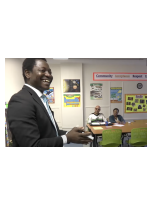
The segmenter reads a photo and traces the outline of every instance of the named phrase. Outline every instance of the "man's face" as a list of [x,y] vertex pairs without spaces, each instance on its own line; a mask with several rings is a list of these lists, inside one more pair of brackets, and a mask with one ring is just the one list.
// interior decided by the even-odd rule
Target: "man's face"
[[43,93],[44,90],[49,90],[50,85],[53,79],[52,73],[50,67],[49,69],[49,65],[43,60],[36,60],[35,64],[32,71],[26,71],[25,74],[28,80],[27,83],[37,89]]
[[98,115],[101,109],[100,110],[100,106],[96,106],[95,109],[95,114],[97,114]]
[[114,110],[113,113],[113,114],[116,118],[118,114],[118,110]]

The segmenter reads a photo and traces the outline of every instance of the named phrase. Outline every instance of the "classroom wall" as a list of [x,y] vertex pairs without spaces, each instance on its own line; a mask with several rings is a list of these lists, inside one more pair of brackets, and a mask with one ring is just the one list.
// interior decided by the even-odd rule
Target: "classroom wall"
[[[108,60],[104,60],[106,59],[100,61],[100,63],[88,64],[87,63],[83,64],[83,71],[84,93],[84,124],[88,123],[87,122],[87,119],[90,114],[94,112],[94,109],[96,105],[100,105],[101,107],[101,111],[106,117],[106,118],[113,113],[113,108],[117,108],[119,109],[119,113],[123,116],[126,121],[128,120],[143,119],[147,119],[147,113],[129,113],[125,114],[124,111],[124,94],[129,94],[127,93],[134,94],[146,94],[147,92],[147,81],[142,81],[143,85],[143,89],[137,89],[137,83],[141,82],[139,81],[125,81],[127,82],[121,81],[93,81],[93,72],[128,72],[143,73],[147,73],[147,65],[146,60]],[[103,88],[102,95],[103,99],[99,100],[91,100],[90,97],[90,83],[101,83],[103,84]],[[110,87],[122,87],[123,100],[122,103],[110,103]]]
[[[62,127],[63,129],[68,131],[72,128],[77,126],[82,127],[83,125],[83,90],[82,73],[82,64],[78,64],[72,63],[73,64],[69,63],[71,64],[62,64],[61,67],[61,89],[62,111]],[[80,100],[81,106],[79,107],[72,107],[68,108],[63,106],[63,94],[66,94],[64,93],[63,92],[63,79],[80,79],[80,92],[75,94],[80,94]],[[68,94],[72,94],[74,93],[68,92]]]
[[16,93],[22,88],[24,84],[24,80],[22,76],[22,60],[19,58],[6,58],[5,61],[5,102],[7,102],[9,101],[11,96]]
[[[123,95],[128,93],[137,94],[147,94],[147,81],[143,81],[143,89],[137,89],[137,81],[123,82],[125,81],[98,81],[103,84],[103,89],[102,93],[103,99],[101,100],[90,100],[90,83],[99,83],[94,81],[93,80],[93,72],[126,72],[147,73],[147,67],[146,60],[110,60],[106,59],[100,60],[93,60],[90,62],[88,64],[86,58],[85,61],[81,60],[81,63],[68,62],[55,64],[49,63],[49,65],[52,70],[53,75],[54,79],[51,85],[55,90],[55,103],[50,105],[54,112],[56,120],[60,128],[68,130],[77,125],[82,126],[86,126],[88,116],[93,112],[96,105],[101,105],[101,112],[107,117],[112,114],[113,110],[115,107],[119,108],[121,114],[126,120],[135,119],[147,119],[147,113],[136,113],[128,114],[124,113],[124,96],[123,99],[123,103],[110,103],[110,87],[122,87]],[[9,101],[10,97],[21,89],[24,85],[24,81],[22,75],[22,65],[23,59],[13,59],[5,59],[5,101]],[[71,79],[80,79],[81,85],[81,107],[73,108],[63,108],[63,79]]]

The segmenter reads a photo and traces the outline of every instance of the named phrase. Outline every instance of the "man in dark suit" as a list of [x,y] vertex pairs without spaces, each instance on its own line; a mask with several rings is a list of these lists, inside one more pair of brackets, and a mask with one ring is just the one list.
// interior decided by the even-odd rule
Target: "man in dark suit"
[[[86,144],[92,140],[87,137],[92,133],[88,132],[83,133],[85,128],[74,128],[68,132],[59,129],[57,124],[54,118],[54,115],[51,109],[47,105],[43,99],[43,91],[48,90],[53,79],[52,72],[47,63],[46,59],[42,58],[28,58],[24,60],[22,68],[24,80],[25,80],[25,84],[22,89],[17,93],[12,96],[9,102],[8,109],[8,114],[7,114],[9,126],[12,136],[13,146],[28,147],[36,146],[39,147],[61,147],[65,144],[72,142],[73,143]],[[53,120],[51,116],[49,115],[53,115]]]

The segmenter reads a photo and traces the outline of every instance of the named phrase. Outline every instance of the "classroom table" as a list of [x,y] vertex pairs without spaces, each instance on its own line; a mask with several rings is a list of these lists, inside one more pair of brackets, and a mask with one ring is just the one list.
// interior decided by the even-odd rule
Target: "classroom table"
[[[98,136],[101,135],[103,130],[114,129],[121,129],[122,131],[122,133],[131,133],[131,130],[134,128],[147,128],[147,120],[134,120],[134,121],[130,123],[128,122],[125,123],[124,126],[120,127],[111,125],[107,126],[92,126],[88,124],[87,125],[87,126],[91,132],[93,137],[94,137],[93,143],[93,147],[97,147],[98,146],[97,139]],[[104,129],[96,130],[94,129],[94,127],[101,127]]]

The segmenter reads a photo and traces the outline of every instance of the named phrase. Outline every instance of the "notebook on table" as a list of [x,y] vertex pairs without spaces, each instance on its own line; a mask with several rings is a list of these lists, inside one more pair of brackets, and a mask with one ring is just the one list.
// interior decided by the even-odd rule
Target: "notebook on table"
[[[88,124],[92,125],[90,126],[105,126],[105,122],[92,122]],[[112,125],[114,123],[108,122],[108,125]]]

